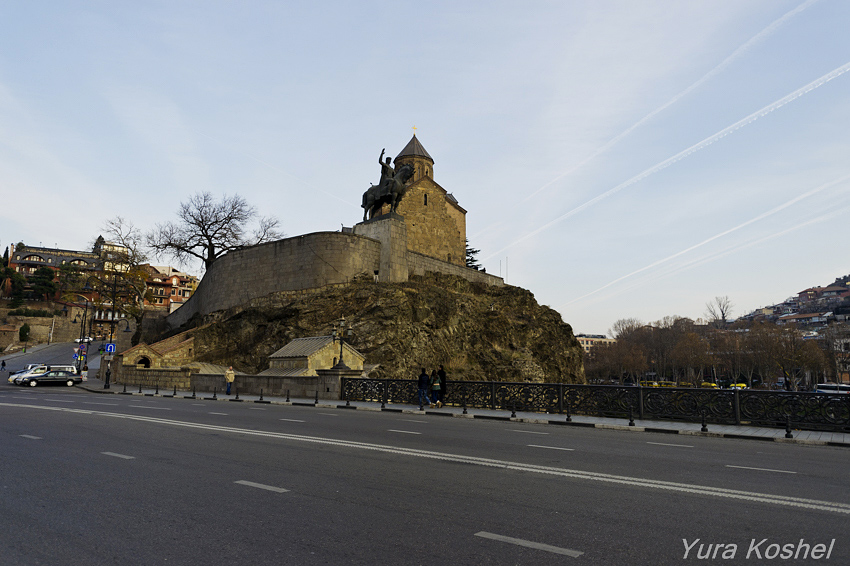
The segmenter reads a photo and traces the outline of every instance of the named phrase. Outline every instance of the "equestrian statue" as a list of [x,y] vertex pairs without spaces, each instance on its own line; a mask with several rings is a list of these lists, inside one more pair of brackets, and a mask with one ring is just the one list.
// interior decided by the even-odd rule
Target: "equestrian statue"
[[410,164],[405,164],[399,167],[397,172],[391,165],[392,158],[388,157],[383,161],[385,150],[384,148],[379,157],[378,161],[381,166],[381,175],[378,185],[372,185],[364,192],[361,206],[364,210],[364,223],[369,213],[373,208],[387,203],[391,205],[391,211],[395,212],[398,204],[407,189],[407,183],[414,173],[414,167]]

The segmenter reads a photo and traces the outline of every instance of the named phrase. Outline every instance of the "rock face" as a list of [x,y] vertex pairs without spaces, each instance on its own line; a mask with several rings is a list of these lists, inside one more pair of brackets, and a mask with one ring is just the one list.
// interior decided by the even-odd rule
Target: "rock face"
[[233,366],[241,371],[255,373],[268,367],[268,356],[295,338],[328,335],[342,316],[351,326],[350,344],[365,355],[367,365],[379,364],[369,376],[383,378],[415,378],[423,367],[433,369],[442,363],[453,379],[544,382],[584,383],[582,351],[570,328],[554,310],[538,304],[530,291],[511,286],[495,287],[470,282],[456,276],[430,274],[402,283],[379,283],[362,279],[343,285],[307,291],[276,293],[231,309],[194,319],[176,332],[195,326],[195,360]]

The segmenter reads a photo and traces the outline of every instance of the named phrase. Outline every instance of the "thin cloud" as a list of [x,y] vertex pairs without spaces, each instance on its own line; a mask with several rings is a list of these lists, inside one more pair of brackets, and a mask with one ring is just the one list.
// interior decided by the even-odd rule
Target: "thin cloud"
[[601,154],[609,149],[633,131],[661,112],[668,108],[718,74],[756,44],[764,40],[776,31],[789,20],[820,0],[808,0],[795,8],[773,22],[740,46],[720,63],[695,82],[674,96],[667,102],[654,110],[599,148],[573,167],[554,178],[524,198],[521,202],[526,202],[551,185],[564,177],[573,173]]
[[499,255],[506,250],[521,242],[533,237],[566,219],[588,208],[626,188],[652,175],[697,152],[782,107],[796,99],[816,89],[850,70],[850,62],[843,65],[742,119],[694,145],[651,167],[622,183],[543,225],[537,229],[515,240],[487,257],[483,258],[485,261]]

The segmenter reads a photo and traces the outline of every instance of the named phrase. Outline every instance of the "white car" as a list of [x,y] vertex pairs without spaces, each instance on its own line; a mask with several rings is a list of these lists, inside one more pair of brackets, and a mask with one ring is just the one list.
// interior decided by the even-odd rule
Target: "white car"
[[14,384],[18,383],[18,379],[26,376],[38,373],[43,373],[47,371],[47,366],[43,364],[30,364],[24,369],[11,374],[10,375],[7,381]]
[[85,337],[81,339],[80,338],[76,339],[75,340],[76,343],[90,343],[94,340],[93,339],[92,337]]

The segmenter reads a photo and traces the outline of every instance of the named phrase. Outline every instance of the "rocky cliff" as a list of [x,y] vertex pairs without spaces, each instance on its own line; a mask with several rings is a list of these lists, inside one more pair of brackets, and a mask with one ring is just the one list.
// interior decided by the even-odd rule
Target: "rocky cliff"
[[379,365],[370,375],[383,378],[413,378],[422,366],[431,369],[442,363],[453,379],[547,382],[584,382],[582,351],[570,328],[554,310],[538,304],[529,291],[513,286],[493,287],[471,283],[459,277],[431,274],[424,278],[414,278],[405,283],[390,284],[361,279],[348,284],[307,291],[276,293],[231,309],[210,314],[202,319],[194,319],[177,332],[195,326],[195,357],[198,361],[231,365],[244,372],[258,372],[268,367],[268,356],[295,338],[331,334],[334,325],[343,316],[353,332],[349,342],[366,356],[366,365]]

